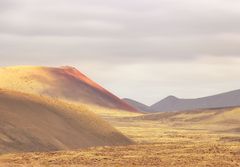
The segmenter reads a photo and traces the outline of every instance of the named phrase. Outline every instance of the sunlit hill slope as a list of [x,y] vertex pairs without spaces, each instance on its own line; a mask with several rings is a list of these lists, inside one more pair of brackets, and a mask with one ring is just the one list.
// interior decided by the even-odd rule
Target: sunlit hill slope
[[47,96],[51,97],[70,101],[86,103],[93,104],[105,107],[114,108],[132,111],[136,111],[136,109],[132,107],[108,91],[93,81],[76,69],[72,67],[50,68],[52,67],[40,67],[23,66],[19,67],[10,67],[0,68],[0,88],[18,91],[28,93]]

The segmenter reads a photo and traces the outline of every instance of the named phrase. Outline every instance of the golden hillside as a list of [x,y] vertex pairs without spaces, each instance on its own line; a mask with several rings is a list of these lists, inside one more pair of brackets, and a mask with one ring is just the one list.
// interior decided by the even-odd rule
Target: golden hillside
[[130,144],[133,142],[123,135],[93,113],[83,106],[77,106],[49,98],[31,95],[5,90],[0,90],[0,153],[30,151],[43,151],[64,150],[75,149],[94,146],[117,145],[123,145]]
[[80,102],[84,103],[93,104],[105,107],[121,109],[132,111],[137,111],[135,109],[111,93],[93,81],[76,69],[72,67],[62,67],[58,68],[48,67],[21,66],[20,66],[14,67],[8,67],[0,68],[0,88],[18,91],[22,92],[27,93],[42,95],[54,98],[61,99],[73,102]]

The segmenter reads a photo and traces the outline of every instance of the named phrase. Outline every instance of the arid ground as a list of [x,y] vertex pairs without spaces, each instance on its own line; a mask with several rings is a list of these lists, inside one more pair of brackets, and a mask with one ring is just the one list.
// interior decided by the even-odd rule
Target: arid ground
[[[174,112],[145,113],[139,112],[132,107],[91,80],[75,69],[67,67],[59,68],[27,67],[13,67],[0,69],[0,151],[0,167],[37,166],[94,166],[98,167],[113,166],[144,166],[148,167],[155,166],[162,166],[203,167],[207,166],[218,167],[234,167],[240,166],[240,107]],[[124,109],[119,110],[113,108]]]
[[[5,154],[0,156],[0,166],[88,166],[96,166],[100,167],[111,166],[147,166],[145,167],[157,166],[206,167],[204,166],[221,167],[235,167],[240,166],[240,140],[239,119],[240,109],[207,110],[194,112],[172,113],[173,114],[165,113],[159,117],[153,114],[149,115],[119,111],[109,110],[101,108],[93,107],[91,109],[108,121],[116,128],[124,134],[135,141],[136,144],[126,146],[94,147],[83,149],[70,151],[26,153],[12,154]],[[223,117],[225,122],[221,121]]]

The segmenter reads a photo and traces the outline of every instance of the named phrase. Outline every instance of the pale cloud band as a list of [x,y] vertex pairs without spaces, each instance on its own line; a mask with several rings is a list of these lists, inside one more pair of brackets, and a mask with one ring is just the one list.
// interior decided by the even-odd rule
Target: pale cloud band
[[104,1],[92,0],[85,1],[79,0],[0,0],[0,61],[2,66],[23,64],[44,65],[60,65],[69,64],[75,65],[118,95],[137,99],[148,103],[152,103],[169,94],[174,94],[187,97],[196,97],[237,88],[240,82],[238,75],[240,71],[238,65],[240,54],[240,1],[236,0],[140,0],[121,1],[117,0],[108,0]]

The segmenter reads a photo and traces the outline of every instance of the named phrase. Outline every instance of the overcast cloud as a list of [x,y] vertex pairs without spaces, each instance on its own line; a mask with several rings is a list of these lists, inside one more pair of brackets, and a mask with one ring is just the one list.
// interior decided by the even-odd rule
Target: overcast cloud
[[75,66],[118,96],[132,98],[146,103],[151,104],[170,94],[187,98],[204,96],[240,88],[240,0],[130,0],[126,1],[116,0],[107,0],[103,1],[93,0],[0,0],[0,66],[25,65],[44,65],[53,66],[70,65]]

